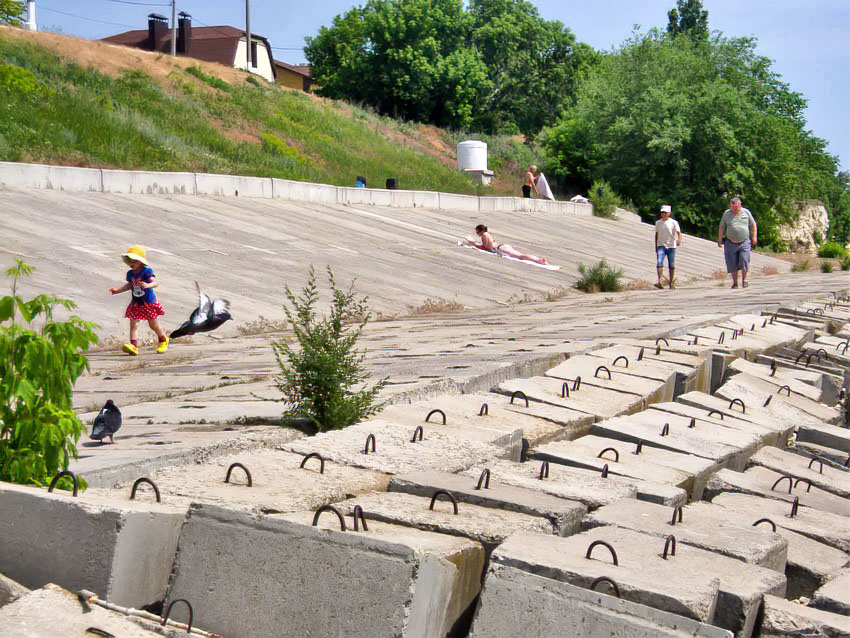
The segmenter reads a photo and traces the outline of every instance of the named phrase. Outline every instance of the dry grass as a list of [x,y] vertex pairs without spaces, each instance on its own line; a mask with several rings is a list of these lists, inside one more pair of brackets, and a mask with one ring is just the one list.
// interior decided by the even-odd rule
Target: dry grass
[[792,265],[791,272],[802,272],[810,270],[811,264],[809,258],[805,258],[805,259],[798,261]]
[[711,278],[717,280],[725,280],[728,274],[725,270],[719,269],[712,272]]
[[559,287],[548,291],[545,295],[545,300],[549,302],[556,301],[564,298],[570,295],[572,292],[571,288]]
[[439,298],[432,299],[428,298],[424,302],[417,306],[407,305],[408,314],[413,316],[420,315],[462,311],[466,309],[464,305],[458,301]]
[[761,275],[767,276],[776,275],[780,273],[779,269],[773,266],[763,266],[761,269]]
[[278,332],[285,331],[287,324],[286,320],[272,320],[261,316],[257,319],[237,326],[237,330],[241,336],[245,336]]
[[628,281],[624,287],[624,290],[629,291],[649,290],[653,288],[653,283],[648,280],[642,279],[633,279]]

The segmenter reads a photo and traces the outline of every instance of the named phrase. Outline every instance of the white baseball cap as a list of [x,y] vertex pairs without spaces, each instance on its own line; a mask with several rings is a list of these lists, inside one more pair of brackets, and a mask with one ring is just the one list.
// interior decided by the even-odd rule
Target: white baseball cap
[[661,212],[665,212],[672,213],[672,210],[671,205],[667,204],[661,206],[660,211]]

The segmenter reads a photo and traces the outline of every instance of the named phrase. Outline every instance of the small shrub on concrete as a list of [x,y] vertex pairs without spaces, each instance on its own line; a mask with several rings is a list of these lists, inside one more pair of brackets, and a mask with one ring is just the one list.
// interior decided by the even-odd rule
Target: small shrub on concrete
[[839,263],[840,267],[842,271],[846,271],[850,270],[850,255],[848,255],[848,256],[842,259]]
[[357,298],[352,284],[346,291],[337,287],[331,268],[327,268],[332,301],[330,315],[319,318],[316,311],[319,295],[315,271],[311,266],[308,279],[300,296],[296,296],[287,285],[284,293],[289,304],[284,304],[285,314],[294,332],[297,348],[283,340],[271,342],[281,373],[273,377],[288,406],[283,418],[291,421],[306,420],[318,431],[322,432],[351,425],[378,411],[380,407],[375,404],[378,394],[388,382],[386,377],[371,387],[362,385],[370,376],[363,366],[364,356],[354,347],[370,317],[366,304],[366,298]]
[[801,272],[806,271],[810,269],[810,263],[808,259],[804,259],[793,264],[791,268],[792,272]]
[[623,288],[620,279],[623,274],[623,270],[610,267],[604,259],[597,264],[589,267],[579,263],[577,267],[582,277],[575,283],[575,287],[585,292],[614,292],[619,291]]
[[821,272],[825,273],[829,273],[833,272],[834,268],[834,262],[831,260],[825,260],[820,263]]
[[593,215],[600,217],[611,218],[615,217],[615,210],[620,204],[620,198],[606,181],[602,180],[597,180],[592,183],[588,197],[594,206]]
[[[17,259],[17,264],[5,273],[13,279],[10,295],[0,298],[0,481],[44,486],[60,471],[68,468],[71,459],[78,456],[76,443],[86,429],[76,416],[72,404],[72,390],[77,378],[90,367],[84,352],[99,340],[93,330],[98,326],[73,315],[66,321],[55,321],[53,315],[55,309],[73,310],[76,306],[72,301],[51,295],[38,295],[26,302],[17,292],[18,280],[36,270]],[[70,480],[65,476],[57,487],[64,489],[70,486]]]
[[818,256],[821,258],[831,258],[840,259],[848,256],[847,250],[839,242],[828,242],[818,247]]

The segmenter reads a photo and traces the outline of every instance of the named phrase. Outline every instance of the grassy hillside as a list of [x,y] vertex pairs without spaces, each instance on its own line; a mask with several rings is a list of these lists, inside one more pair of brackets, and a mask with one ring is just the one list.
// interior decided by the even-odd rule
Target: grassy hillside
[[[477,188],[454,168],[456,138],[437,128],[383,118],[347,104],[334,102],[268,84],[261,79],[226,67],[46,33],[34,33],[0,26],[0,160],[113,168],[205,172],[277,177],[352,186],[356,175],[365,176],[369,186],[382,187],[387,177],[395,177],[402,188],[474,193]],[[492,192],[515,191],[516,163],[526,163],[522,144],[509,140],[497,140],[503,157],[491,158],[491,166],[505,162],[506,183],[496,182]]]

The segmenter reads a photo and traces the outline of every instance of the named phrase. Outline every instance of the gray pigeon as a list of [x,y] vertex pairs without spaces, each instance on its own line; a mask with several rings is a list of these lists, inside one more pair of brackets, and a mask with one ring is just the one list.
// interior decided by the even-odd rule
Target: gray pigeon
[[230,312],[230,301],[221,299],[211,300],[201,289],[196,280],[195,284],[198,294],[198,307],[192,312],[189,320],[184,323],[169,335],[169,339],[175,339],[180,337],[213,330],[232,318]]
[[90,435],[90,439],[101,441],[103,444],[103,439],[108,436],[111,443],[114,443],[113,435],[120,429],[122,422],[122,418],[120,410],[114,404],[112,400],[107,400],[104,406],[94,419],[92,431]]

